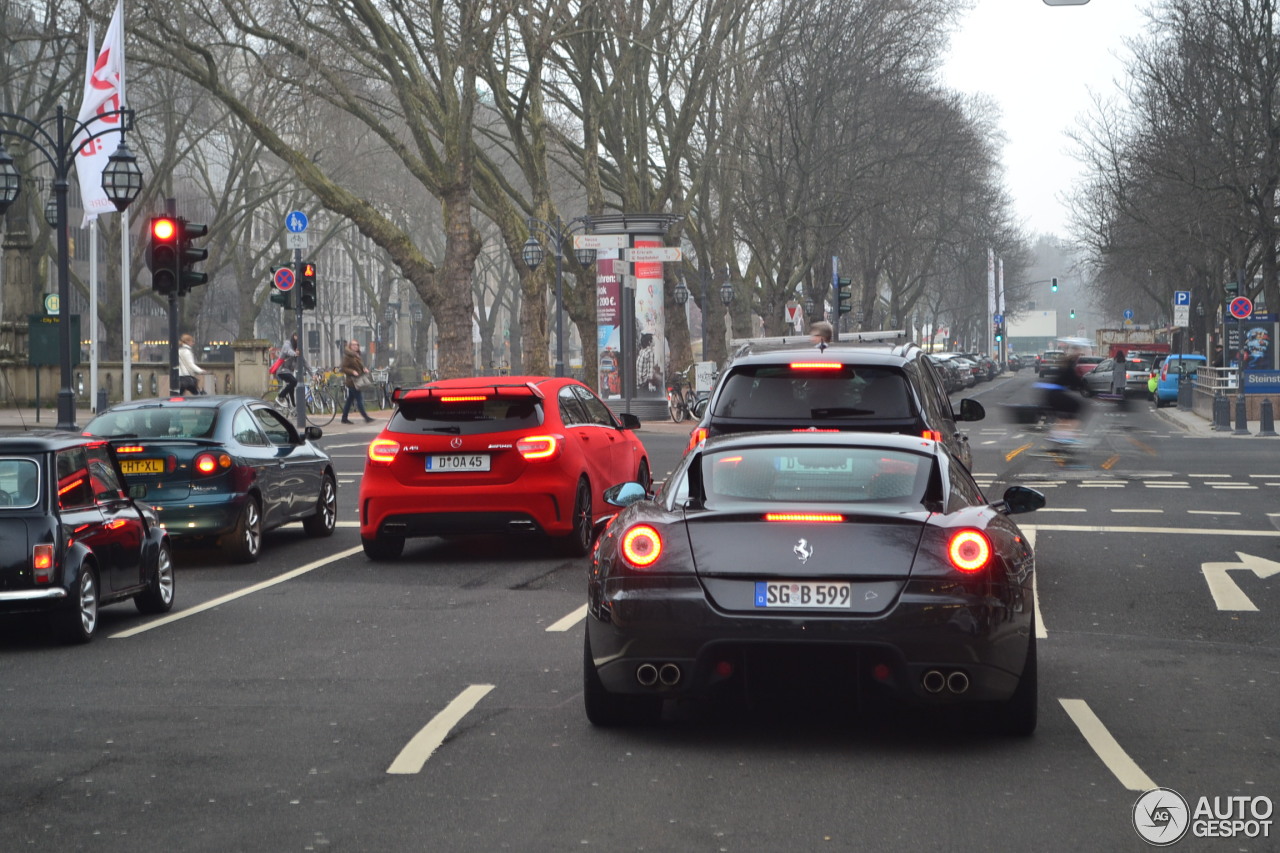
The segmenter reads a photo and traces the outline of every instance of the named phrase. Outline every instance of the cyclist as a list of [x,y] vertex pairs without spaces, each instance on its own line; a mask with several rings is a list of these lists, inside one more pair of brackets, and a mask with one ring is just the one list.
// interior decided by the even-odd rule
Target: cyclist
[[1036,383],[1035,387],[1041,391],[1042,405],[1052,413],[1053,419],[1049,439],[1058,443],[1071,444],[1078,443],[1081,417],[1084,401],[1079,392],[1085,383],[1075,368],[1083,350],[1079,345],[1069,345],[1061,362],[1044,382]]

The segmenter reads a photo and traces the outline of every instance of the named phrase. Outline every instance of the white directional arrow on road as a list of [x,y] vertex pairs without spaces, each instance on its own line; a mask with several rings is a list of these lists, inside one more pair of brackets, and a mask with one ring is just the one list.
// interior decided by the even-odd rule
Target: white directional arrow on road
[[1260,557],[1236,552],[1240,562],[1236,563],[1219,562],[1202,564],[1202,571],[1211,594],[1219,610],[1240,611],[1255,611],[1259,610],[1230,577],[1228,572],[1232,570],[1249,570],[1262,580],[1280,573],[1280,563]]

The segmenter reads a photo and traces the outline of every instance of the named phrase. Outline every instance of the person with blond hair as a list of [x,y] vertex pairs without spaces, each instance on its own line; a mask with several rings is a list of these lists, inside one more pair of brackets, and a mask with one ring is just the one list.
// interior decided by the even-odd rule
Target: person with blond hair
[[194,357],[194,338],[190,333],[181,335],[178,353],[178,391],[183,395],[201,393],[197,376],[203,376],[208,372],[198,366]]

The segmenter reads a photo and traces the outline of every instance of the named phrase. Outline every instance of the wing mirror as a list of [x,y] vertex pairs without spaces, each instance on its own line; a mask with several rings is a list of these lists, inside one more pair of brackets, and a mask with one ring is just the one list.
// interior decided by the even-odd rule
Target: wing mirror
[[306,426],[304,434],[306,439],[310,441],[319,441],[323,436],[323,432],[321,428],[313,426]]
[[1011,486],[1004,492],[1002,501],[995,507],[1009,515],[1030,512],[1046,506],[1045,496],[1040,491],[1023,486]]
[[608,504],[622,508],[629,506],[647,497],[647,492],[644,486],[637,482],[629,482],[611,487],[604,492],[604,499]]
[[641,422],[639,417],[632,413],[621,413],[617,415],[624,429],[637,430],[641,428]]
[[985,409],[981,403],[971,398],[965,398],[960,401],[960,411],[958,420],[964,422],[979,421],[985,419]]

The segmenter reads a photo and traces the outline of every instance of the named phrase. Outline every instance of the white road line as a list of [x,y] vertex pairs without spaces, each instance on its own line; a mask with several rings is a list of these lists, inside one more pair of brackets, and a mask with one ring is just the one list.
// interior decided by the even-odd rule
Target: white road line
[[455,725],[478,704],[481,699],[494,689],[494,685],[478,684],[469,686],[417,733],[401,751],[386,770],[387,774],[414,774],[419,773],[431,755],[443,742]]
[[1115,488],[1124,489],[1127,484],[1122,482],[1096,483],[1092,483],[1080,482],[1077,487],[1080,488],[1098,488],[1111,489]]
[[1063,513],[1077,513],[1086,512],[1087,508],[1054,507],[1043,507],[1035,512],[1042,513],[1050,512]]
[[[1048,635],[1042,618],[1038,594],[1038,572],[1033,573],[1033,587],[1032,591],[1033,599],[1033,611],[1035,616],[1036,626],[1036,637],[1039,639],[1045,639]],[[1024,531],[1031,546],[1034,552],[1036,539],[1035,530]]]
[[1208,483],[1210,488],[1216,490],[1259,490],[1258,486],[1252,484],[1236,483]]
[[566,632],[584,619],[587,613],[588,605],[584,603],[583,605],[546,628],[546,632]]
[[1242,513],[1235,511],[1207,510],[1187,510],[1187,514],[1214,515],[1225,515],[1238,516],[1242,514]]
[[1123,508],[1114,508],[1110,510],[1113,513],[1140,514],[1161,514],[1165,511],[1161,509]]
[[1200,478],[1204,479],[1213,478],[1227,478],[1233,476],[1222,473],[1218,474],[1188,474],[1187,476],[1191,478]]
[[214,608],[229,602],[295,578],[321,567],[356,554],[363,550],[361,545],[337,553],[238,591],[211,600],[182,611],[174,613],[128,630],[110,635],[110,639],[128,638]]
[[1159,483],[1146,481],[1144,484],[1147,488],[1160,489],[1190,489],[1190,483]]
[[1059,699],[1061,704],[1093,750],[1126,789],[1134,791],[1146,791],[1158,787],[1141,769],[1123,749],[1089,707],[1085,701],[1074,699]]
[[1020,525],[1025,532],[1031,529],[1041,532],[1047,531],[1062,532],[1152,534],[1164,535],[1185,534],[1203,536],[1255,537],[1270,538],[1280,538],[1280,530],[1246,530],[1215,528],[1146,527],[1126,526],[1098,526],[1052,525],[1038,524],[1033,526],[1027,525]]

